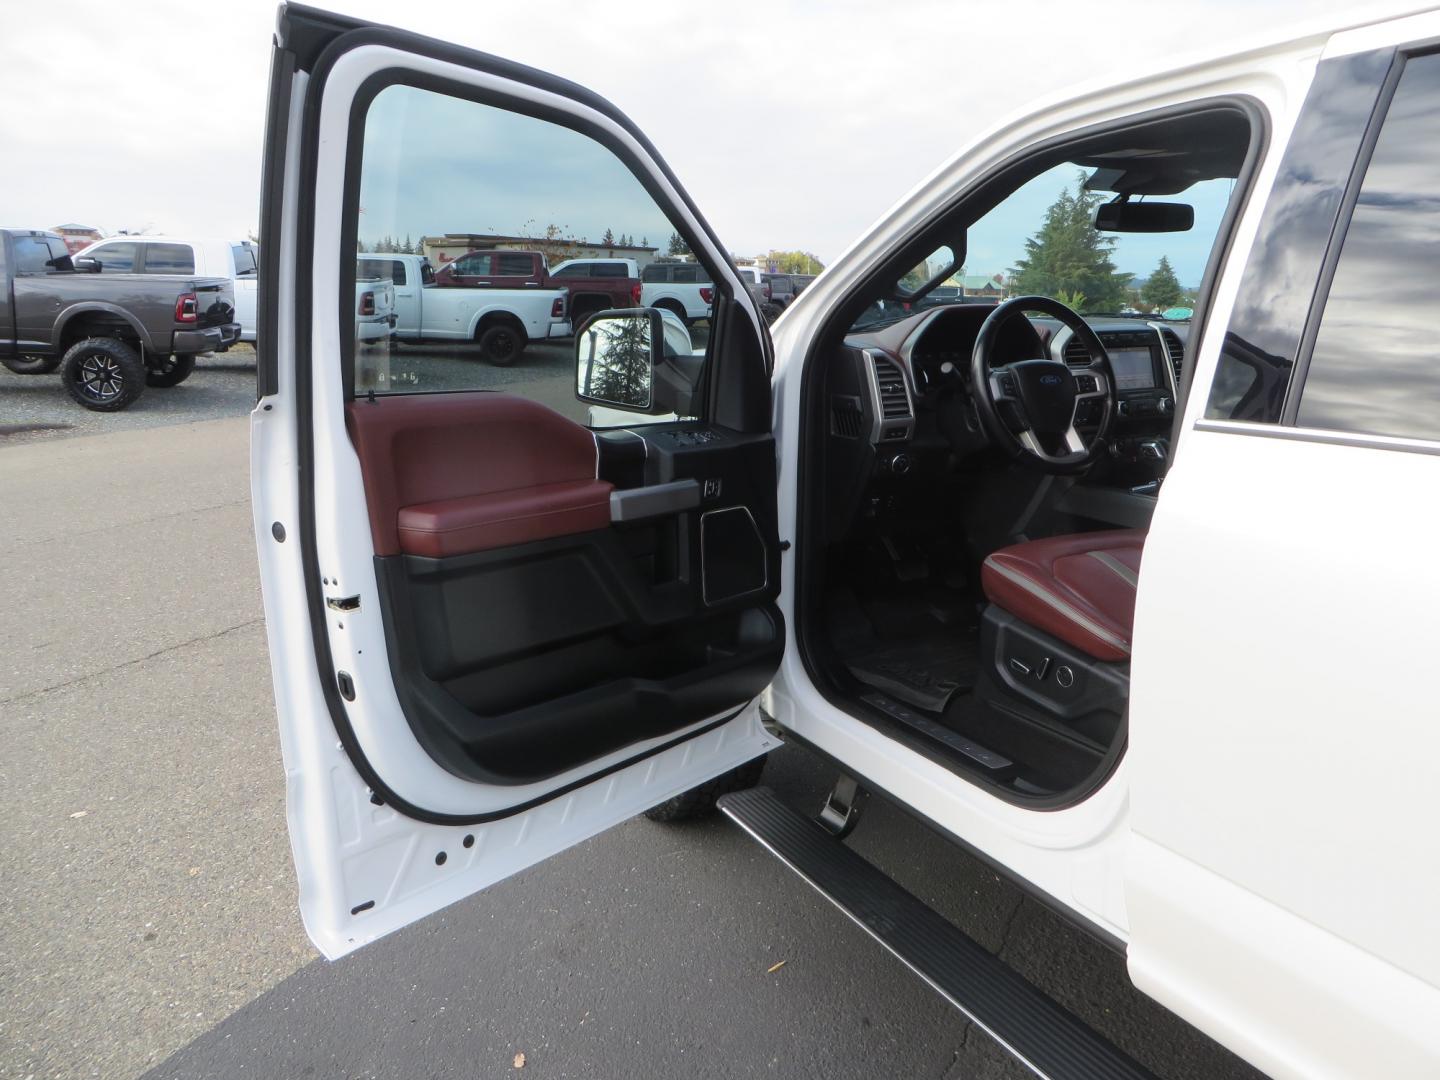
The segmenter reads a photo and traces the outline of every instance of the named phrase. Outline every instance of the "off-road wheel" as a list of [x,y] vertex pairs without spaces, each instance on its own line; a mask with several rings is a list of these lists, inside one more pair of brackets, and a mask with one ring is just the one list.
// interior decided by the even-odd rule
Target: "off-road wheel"
[[38,374],[44,374],[52,372],[61,364],[63,357],[59,354],[51,356],[39,356],[31,355],[0,358],[0,363],[14,373],[23,375]]
[[645,816],[655,822],[674,822],[703,816],[714,812],[718,798],[727,793],[753,787],[759,782],[767,756],[762,755],[699,786],[674,797],[646,811]]
[[151,387],[166,388],[173,387],[184,381],[193,373],[197,359],[193,353],[183,355],[170,355],[162,361],[147,368],[145,379],[146,385]]
[[524,334],[512,325],[502,323],[493,325],[481,333],[477,343],[483,359],[495,366],[507,367],[513,365],[518,359],[525,346]]
[[61,378],[67,391],[76,402],[93,411],[114,412],[128,407],[143,393],[146,383],[146,369],[135,349],[117,338],[97,337],[79,341],[64,354]]

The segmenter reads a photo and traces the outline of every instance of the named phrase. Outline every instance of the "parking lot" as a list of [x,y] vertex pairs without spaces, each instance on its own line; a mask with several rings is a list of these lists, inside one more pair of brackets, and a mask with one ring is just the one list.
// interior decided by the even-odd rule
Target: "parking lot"
[[[756,845],[719,820],[678,828],[636,820],[333,965],[318,959],[300,927],[285,828],[284,793],[248,507],[247,419],[254,392],[253,354],[239,350],[206,360],[182,387],[150,391],[124,414],[91,414],[66,400],[57,377],[0,376],[0,528],[7,595],[0,616],[7,653],[0,661],[0,775],[9,808],[0,831],[0,1076],[7,1080],[96,1077],[479,1077],[512,1075],[523,1052],[525,1076],[1008,1077],[1026,1075],[985,1037]],[[874,798],[852,842],[865,854],[1163,1077],[1230,1078],[1254,1073],[1130,988],[1121,959],[1064,924],[987,869]],[[532,348],[514,369],[483,369],[459,350],[392,354],[392,370],[523,392],[571,408],[569,345]],[[793,804],[816,809],[832,777],[800,751],[773,754],[766,780]]]

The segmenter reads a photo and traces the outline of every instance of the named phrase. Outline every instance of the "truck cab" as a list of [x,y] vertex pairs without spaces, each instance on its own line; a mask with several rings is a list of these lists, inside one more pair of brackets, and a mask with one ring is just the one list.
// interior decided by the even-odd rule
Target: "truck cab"
[[[1440,578],[1430,570],[1440,444],[1428,285],[1440,178],[1440,14],[1359,16],[1050,101],[994,127],[899,201],[790,304],[772,332],[727,248],[649,141],[615,105],[561,78],[407,33],[293,7],[281,13],[265,176],[266,283],[285,301],[263,357],[254,430],[253,505],[304,921],[321,952],[337,957],[644,811],[668,816],[719,808],[1039,1076],[1142,1077],[1147,1071],[846,846],[863,790],[896,803],[1121,955],[1137,988],[1275,1077],[1432,1077],[1440,1066],[1440,940],[1432,931],[1440,863],[1426,827],[1440,762],[1427,670]],[[440,393],[358,393],[346,311],[360,206],[394,236],[416,231],[426,199],[501,198],[518,221],[540,183],[571,198],[565,219],[681,238],[695,259],[646,266],[642,308],[599,312],[576,338],[575,364],[498,388],[478,380]],[[758,787],[757,761],[783,743],[839,768],[844,777],[810,818]],[[1129,284],[1161,243],[1195,293],[1190,322],[1119,317]],[[704,345],[667,352],[661,287],[703,288]],[[399,174],[368,166],[352,144],[392,145],[401,126],[436,132]],[[953,279],[994,250],[1010,269],[1003,294],[973,303]],[[522,175],[486,147],[527,145],[543,174]],[[589,421],[595,408],[629,414],[631,425],[601,431]],[[457,188],[430,188],[442,162]]]

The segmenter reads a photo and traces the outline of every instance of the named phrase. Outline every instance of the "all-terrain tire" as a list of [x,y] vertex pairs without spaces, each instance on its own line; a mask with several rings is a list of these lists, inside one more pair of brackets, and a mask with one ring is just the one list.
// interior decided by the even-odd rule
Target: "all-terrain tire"
[[61,364],[63,357],[58,354],[51,356],[39,356],[31,355],[0,358],[0,363],[14,373],[23,375],[36,374],[44,374],[52,372]]
[[148,368],[145,377],[146,385],[151,387],[166,388],[175,386],[186,380],[194,371],[196,360],[195,354],[172,354],[159,364]]
[[113,412],[125,409],[143,393],[146,385],[146,368],[136,350],[119,339],[107,337],[83,339],[65,352],[61,374],[66,390],[76,402],[93,411]]
[[507,323],[499,323],[491,326],[481,333],[477,343],[483,359],[495,366],[507,367],[513,365],[518,359],[525,347],[525,337],[523,332],[516,327]]
[[673,822],[703,816],[714,812],[718,798],[727,793],[753,787],[759,782],[767,756],[762,755],[699,786],[674,797],[646,811],[645,816],[655,822]]

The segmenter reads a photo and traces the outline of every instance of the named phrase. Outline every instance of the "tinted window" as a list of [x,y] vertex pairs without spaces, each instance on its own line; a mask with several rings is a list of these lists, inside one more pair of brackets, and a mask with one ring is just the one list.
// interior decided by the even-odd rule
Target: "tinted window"
[[672,268],[672,273],[671,280],[678,283],[693,283],[702,280],[697,266],[676,266]]
[[189,245],[161,243],[145,244],[145,272],[155,274],[194,274],[195,268],[193,252]]
[[357,271],[360,278],[365,279],[384,279],[388,277],[395,285],[405,285],[405,270],[403,262],[395,260],[372,258],[362,258],[357,261]]
[[236,276],[243,276],[257,273],[257,265],[255,251],[252,246],[236,244],[232,248]]
[[668,273],[668,266],[660,264],[653,264],[644,268],[642,272],[642,280],[648,282],[664,282],[669,280]]
[[43,238],[36,238],[24,236],[16,236],[14,242],[17,273],[42,273],[48,271],[47,263],[53,257]]
[[615,277],[624,278],[629,276],[628,269],[624,263],[601,262],[590,265],[590,277]]
[[1440,98],[1440,55],[1410,60],[1402,74],[1361,187],[1323,313],[1299,405],[1297,422],[1303,426],[1421,439],[1440,439],[1440,367],[1435,346],[1440,310],[1436,281],[1440,274]]
[[126,242],[118,242],[103,245],[91,251],[88,257],[93,257],[100,262],[102,272],[127,273],[134,271],[139,244]]
[[497,276],[528,276],[533,274],[535,269],[535,261],[532,255],[522,253],[518,254],[507,254],[501,253],[498,257],[498,267]]
[[460,257],[454,263],[454,273],[463,276],[488,276],[491,272],[492,256],[485,254],[473,254]]
[[571,278],[588,276],[588,268],[583,265],[572,265],[561,268],[550,275],[555,278]]

